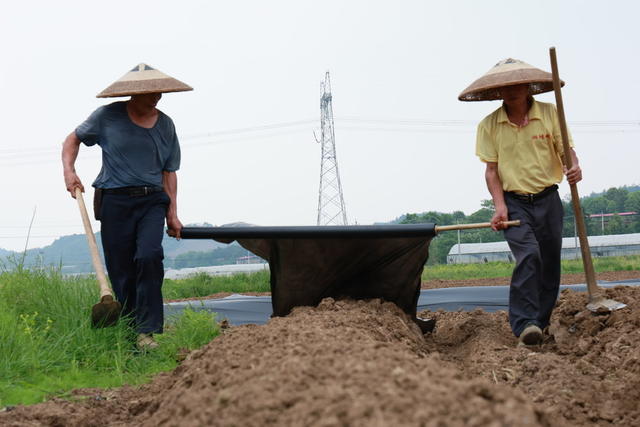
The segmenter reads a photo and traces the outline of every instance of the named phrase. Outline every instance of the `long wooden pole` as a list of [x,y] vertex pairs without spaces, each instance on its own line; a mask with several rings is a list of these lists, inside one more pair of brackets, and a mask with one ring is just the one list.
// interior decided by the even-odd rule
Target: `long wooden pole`
[[80,187],[75,187],[75,194],[83,222],[84,227],[92,258],[92,261],[99,284],[100,288],[100,294],[101,298],[105,296],[112,296],[112,293],[107,281],[99,254],[98,249],[84,201]]
[[[469,229],[490,228],[492,224],[489,222],[484,223],[459,224],[454,225],[438,226],[435,227],[437,233],[444,231],[461,230]],[[520,220],[512,220],[510,221],[503,221],[501,225],[508,226],[520,226]]]
[[[583,216],[578,191],[576,183],[570,184],[571,196],[577,230],[579,238],[583,264],[586,277],[588,291],[590,300],[602,297],[599,287],[597,286],[594,269]],[[555,47],[550,47],[550,55],[553,79],[553,84],[555,95],[564,153],[564,162],[567,169],[571,169],[573,165],[571,149],[569,145],[569,139],[564,110]]]

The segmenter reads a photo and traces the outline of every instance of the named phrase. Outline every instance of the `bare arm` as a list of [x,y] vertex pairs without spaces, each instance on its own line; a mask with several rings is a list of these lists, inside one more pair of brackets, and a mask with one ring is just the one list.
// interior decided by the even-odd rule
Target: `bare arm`
[[582,173],[577,155],[574,149],[570,147],[570,152],[572,160],[572,166],[569,170],[564,166],[564,172],[567,178],[568,184],[572,185],[582,180]]
[[164,190],[168,195],[170,199],[170,204],[166,216],[168,230],[168,234],[173,237],[180,239],[180,234],[183,226],[178,218],[177,211],[177,176],[176,172],[163,171],[163,184]]
[[74,130],[67,137],[63,143],[62,154],[62,158],[64,178],[67,191],[69,191],[72,197],[75,198],[75,188],[80,187],[81,191],[84,192],[84,188],[82,183],[76,173],[75,164],[79,151],[81,141],[78,138]]
[[488,190],[491,194],[495,208],[495,212],[491,220],[492,228],[495,231],[505,228],[500,222],[508,220],[508,210],[504,199],[504,195],[501,180],[498,173],[498,162],[486,162],[485,178]]

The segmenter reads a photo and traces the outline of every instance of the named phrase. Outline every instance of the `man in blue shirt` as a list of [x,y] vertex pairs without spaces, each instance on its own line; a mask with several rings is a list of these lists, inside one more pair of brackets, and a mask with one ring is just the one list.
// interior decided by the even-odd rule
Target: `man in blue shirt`
[[102,150],[102,169],[93,183],[99,207],[95,213],[101,222],[101,234],[107,270],[116,298],[123,304],[123,315],[129,316],[138,334],[137,344],[140,349],[158,347],[152,335],[163,331],[163,312],[161,288],[164,274],[162,240],[165,217],[170,235],[179,238],[182,225],[177,214],[177,171],[180,164],[180,148],[173,121],[155,107],[163,93],[190,90],[191,87],[144,64],[140,64],[97,96],[104,97],[131,96],[130,100],[111,103],[97,109],[67,137],[63,145],[62,158],[66,188],[75,198],[75,188],[85,189],[74,168],[81,142],[88,146],[99,145]]

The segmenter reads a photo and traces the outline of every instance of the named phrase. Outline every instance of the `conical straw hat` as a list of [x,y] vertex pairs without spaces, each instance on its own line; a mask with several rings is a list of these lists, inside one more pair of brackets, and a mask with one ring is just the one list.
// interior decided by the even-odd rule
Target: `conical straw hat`
[[157,70],[144,63],[141,63],[97,95],[98,98],[115,97],[135,95],[149,93],[161,93],[185,91],[192,91],[192,87]]
[[[529,92],[532,95],[546,92],[553,91],[553,85],[552,74],[541,70],[517,59],[508,58],[499,62],[484,75],[474,82],[461,93],[458,98],[461,101],[481,101],[502,99],[498,89],[502,87],[528,83],[530,87]],[[562,80],[560,85],[565,86]]]

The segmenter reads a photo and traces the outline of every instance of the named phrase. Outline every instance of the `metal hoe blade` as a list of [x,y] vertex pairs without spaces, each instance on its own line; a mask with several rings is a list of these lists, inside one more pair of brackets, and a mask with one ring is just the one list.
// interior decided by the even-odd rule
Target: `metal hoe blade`
[[100,302],[93,306],[91,316],[92,326],[96,328],[107,327],[115,325],[119,319],[122,308],[121,304],[110,295],[106,295],[101,298]]
[[587,305],[587,309],[595,313],[605,313],[621,309],[626,307],[627,305],[623,303],[610,299],[605,298],[601,296],[592,297]]

